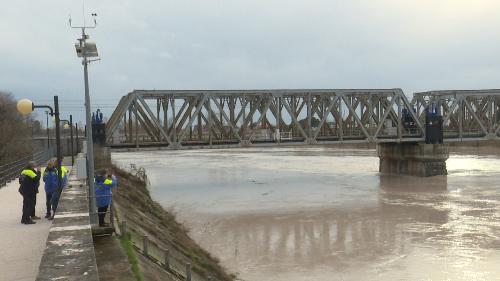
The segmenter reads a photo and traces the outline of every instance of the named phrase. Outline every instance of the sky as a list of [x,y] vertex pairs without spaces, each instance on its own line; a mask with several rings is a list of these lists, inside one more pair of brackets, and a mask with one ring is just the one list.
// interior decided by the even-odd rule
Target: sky
[[[51,103],[55,94],[59,96],[63,119],[72,113],[76,120],[84,120],[84,99],[83,68],[75,53],[74,44],[82,31],[71,29],[68,22],[70,16],[74,25],[82,25],[84,14],[88,25],[92,23],[91,13],[97,13],[97,29],[88,30],[91,41],[96,41],[101,60],[89,66],[90,91],[93,109],[101,108],[108,117],[121,97],[136,89],[252,89],[305,88],[402,88],[408,96],[413,92],[444,89],[475,89],[500,88],[500,1],[496,0],[227,0],[151,0],[133,1],[87,0],[83,11],[82,0],[18,0],[14,1],[0,0],[0,90],[10,92],[17,98],[30,98],[37,104]],[[45,118],[44,112],[36,114],[41,119]]]

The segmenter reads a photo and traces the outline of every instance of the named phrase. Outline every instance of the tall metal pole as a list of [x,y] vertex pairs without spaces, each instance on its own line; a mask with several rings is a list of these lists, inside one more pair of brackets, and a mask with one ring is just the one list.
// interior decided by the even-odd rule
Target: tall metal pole
[[79,145],[79,136],[78,127],[78,123],[75,123],[75,127],[76,139],[76,152],[78,153],[80,152]]
[[70,148],[71,146],[71,151],[72,167],[74,163],[74,151],[73,147],[74,143],[73,136],[73,126],[72,115],[70,115],[70,135],[71,143]]
[[49,117],[49,111],[45,111],[46,115],[46,123],[47,139],[47,149],[50,149],[50,142],[49,125],[49,120],[48,115]]
[[88,179],[90,203],[90,217],[91,223],[96,223],[96,203],[95,199],[94,178],[94,163],[93,146],[92,127],[91,110],[89,90],[88,75],[88,60],[85,46],[87,37],[85,33],[85,28],[82,28],[82,37],[81,39],[84,47],[83,50],[83,61],[82,61],[84,68],[85,97],[86,117],[86,141],[87,147]]
[[58,96],[54,96],[54,104],[55,110],[54,115],[55,115],[56,137],[56,155],[57,159],[58,183],[58,191],[61,192],[62,190],[62,173],[61,169],[62,163],[61,150],[60,129],[59,107],[58,100]]

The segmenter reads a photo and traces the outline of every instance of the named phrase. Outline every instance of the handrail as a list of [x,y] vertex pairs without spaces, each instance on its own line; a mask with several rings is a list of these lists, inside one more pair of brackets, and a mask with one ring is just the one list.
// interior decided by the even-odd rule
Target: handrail
[[53,157],[54,153],[54,148],[50,148],[43,151],[37,152],[7,164],[1,165],[0,168],[0,188],[4,186],[11,181],[18,177],[21,171],[28,161],[44,162]]

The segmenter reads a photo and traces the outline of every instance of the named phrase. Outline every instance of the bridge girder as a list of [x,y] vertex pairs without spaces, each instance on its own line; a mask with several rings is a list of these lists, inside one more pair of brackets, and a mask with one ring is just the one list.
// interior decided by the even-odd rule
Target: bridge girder
[[[109,145],[128,147],[157,146],[167,146],[174,149],[191,146],[201,147],[264,145],[285,143],[294,144],[369,142],[412,142],[424,140],[425,109],[436,103],[443,113],[445,121],[445,137],[450,140],[498,138],[499,130],[500,90],[472,91],[445,91],[417,93],[410,102],[401,89],[307,89],[282,90],[136,90],[123,97],[107,123],[107,141]],[[402,120],[404,110],[414,121],[415,125],[410,128],[405,127]]]
[[[495,140],[499,138],[500,128],[500,90],[493,89],[491,90],[456,90],[434,91],[415,93],[412,102],[418,108],[426,109],[432,104],[440,111],[443,116],[444,126],[444,138],[448,141],[487,140]],[[425,109],[418,113],[421,121],[425,118]]]

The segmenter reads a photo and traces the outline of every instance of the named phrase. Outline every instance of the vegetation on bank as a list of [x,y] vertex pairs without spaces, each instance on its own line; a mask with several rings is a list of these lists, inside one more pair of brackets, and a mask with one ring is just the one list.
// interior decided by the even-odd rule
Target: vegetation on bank
[[17,110],[16,102],[11,94],[0,91],[0,165],[9,163],[28,155],[32,153],[32,146],[31,135],[33,123],[31,118],[22,116]]
[[122,235],[120,238],[120,242],[127,256],[134,276],[137,281],[143,281],[144,279],[141,272],[140,273],[139,263],[131,242],[130,237],[129,235]]
[[236,276],[227,274],[219,264],[218,260],[200,247],[197,243],[188,236],[186,228],[176,220],[175,216],[168,212],[158,203],[152,200],[146,182],[138,177],[128,172],[117,167],[113,167],[119,182],[119,186],[114,193],[113,198],[121,220],[126,220],[128,225],[137,227],[147,234],[156,243],[169,250],[173,257],[177,259],[192,263],[193,271],[203,277],[212,276],[217,280],[226,281],[233,280]]

